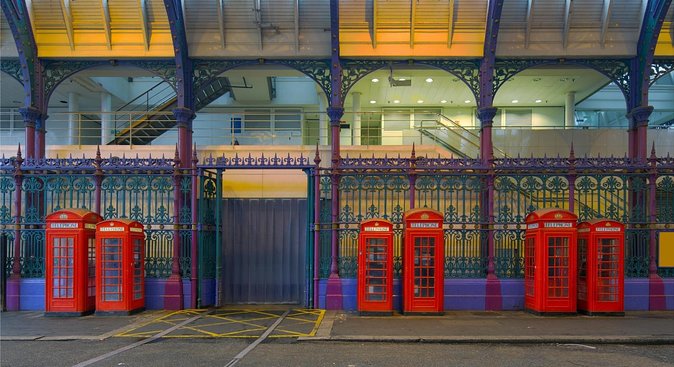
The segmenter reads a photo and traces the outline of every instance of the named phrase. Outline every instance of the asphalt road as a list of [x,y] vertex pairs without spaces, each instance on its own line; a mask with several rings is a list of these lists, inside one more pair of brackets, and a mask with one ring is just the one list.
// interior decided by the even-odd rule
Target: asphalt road
[[[641,367],[674,366],[674,348],[670,345],[651,346],[647,345],[566,345],[555,344],[533,345],[511,344],[457,344],[297,342],[292,339],[266,340],[240,360],[235,366],[342,366],[346,367],[377,366],[599,366],[637,366]],[[98,367],[105,366],[116,367],[225,366],[240,352],[250,344],[253,340],[229,339],[160,339],[117,354],[90,366]],[[71,366],[131,344],[138,340],[131,338],[111,338],[103,341],[78,340],[70,341],[1,341],[0,346],[0,365],[4,367]]]

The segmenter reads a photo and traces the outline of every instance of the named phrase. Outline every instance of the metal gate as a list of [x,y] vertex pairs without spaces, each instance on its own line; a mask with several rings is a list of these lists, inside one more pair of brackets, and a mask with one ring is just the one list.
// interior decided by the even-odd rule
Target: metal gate
[[307,208],[307,199],[225,199],[223,203],[222,280],[222,301],[226,304],[247,304],[276,303],[301,304],[305,295]]

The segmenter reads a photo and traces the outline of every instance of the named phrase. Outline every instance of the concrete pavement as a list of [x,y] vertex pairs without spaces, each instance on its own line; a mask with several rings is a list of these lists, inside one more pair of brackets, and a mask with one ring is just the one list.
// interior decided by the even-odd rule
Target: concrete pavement
[[[335,341],[354,342],[416,342],[439,343],[570,343],[593,344],[674,344],[674,312],[628,312],[622,317],[596,316],[539,316],[517,311],[489,312],[448,312],[442,316],[360,316],[355,313],[328,310],[321,319],[316,320],[318,327],[313,336],[299,336],[298,341],[326,342]],[[42,340],[103,340],[146,325],[155,325],[158,332],[171,325],[160,321],[172,312],[169,311],[148,311],[132,316],[90,316],[71,318],[44,317],[41,312],[7,312],[0,314],[0,341]]]

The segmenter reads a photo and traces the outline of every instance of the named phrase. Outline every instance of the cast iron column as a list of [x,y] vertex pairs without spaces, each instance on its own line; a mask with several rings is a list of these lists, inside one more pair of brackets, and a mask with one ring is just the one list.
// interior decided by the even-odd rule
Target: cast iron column
[[173,237],[173,247],[171,273],[170,277],[166,280],[164,295],[164,309],[171,310],[179,310],[183,308],[183,291],[182,278],[180,270],[180,252],[181,248],[180,231],[180,214],[182,205],[181,190],[181,164],[177,146],[176,149],[174,159],[173,181],[174,187],[174,214]]
[[191,149],[192,147],[192,120],[196,117],[195,112],[188,108],[180,107],[172,111],[176,119],[176,126],[178,130],[178,153],[182,168],[189,168],[192,157]]
[[629,154],[630,158],[635,159],[640,162],[645,162],[647,158],[647,136],[648,120],[654,109],[652,106],[641,106],[633,109],[628,113],[628,117],[630,125],[630,141]]
[[36,150],[35,140],[36,132],[36,122],[42,115],[39,109],[31,106],[29,107],[20,108],[19,111],[23,118],[25,124],[25,128],[26,158],[30,159],[32,158],[36,158],[35,154]]
[[[21,223],[22,201],[22,175],[21,166],[23,162],[20,145],[19,145],[15,162],[14,180],[15,182],[15,193],[14,202],[15,210],[14,244],[12,269],[11,274],[7,281],[6,292],[6,303],[8,311],[16,311],[20,310],[20,290],[21,268],[20,258],[21,242]],[[4,263],[2,270],[4,272]]]

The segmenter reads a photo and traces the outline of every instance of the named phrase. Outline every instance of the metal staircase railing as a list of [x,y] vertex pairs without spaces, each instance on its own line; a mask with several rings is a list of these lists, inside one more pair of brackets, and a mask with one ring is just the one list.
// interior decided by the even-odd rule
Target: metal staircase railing
[[[170,112],[177,106],[177,98],[174,90],[167,82],[161,82],[123,106],[118,111],[124,122],[118,124],[119,119],[115,118],[115,138],[107,144],[111,145],[146,145],[175,126],[176,121]],[[231,85],[227,77],[217,77],[195,93],[195,111],[199,110],[231,90]],[[154,92],[154,97],[149,95]],[[140,104],[134,103],[140,101]]]

